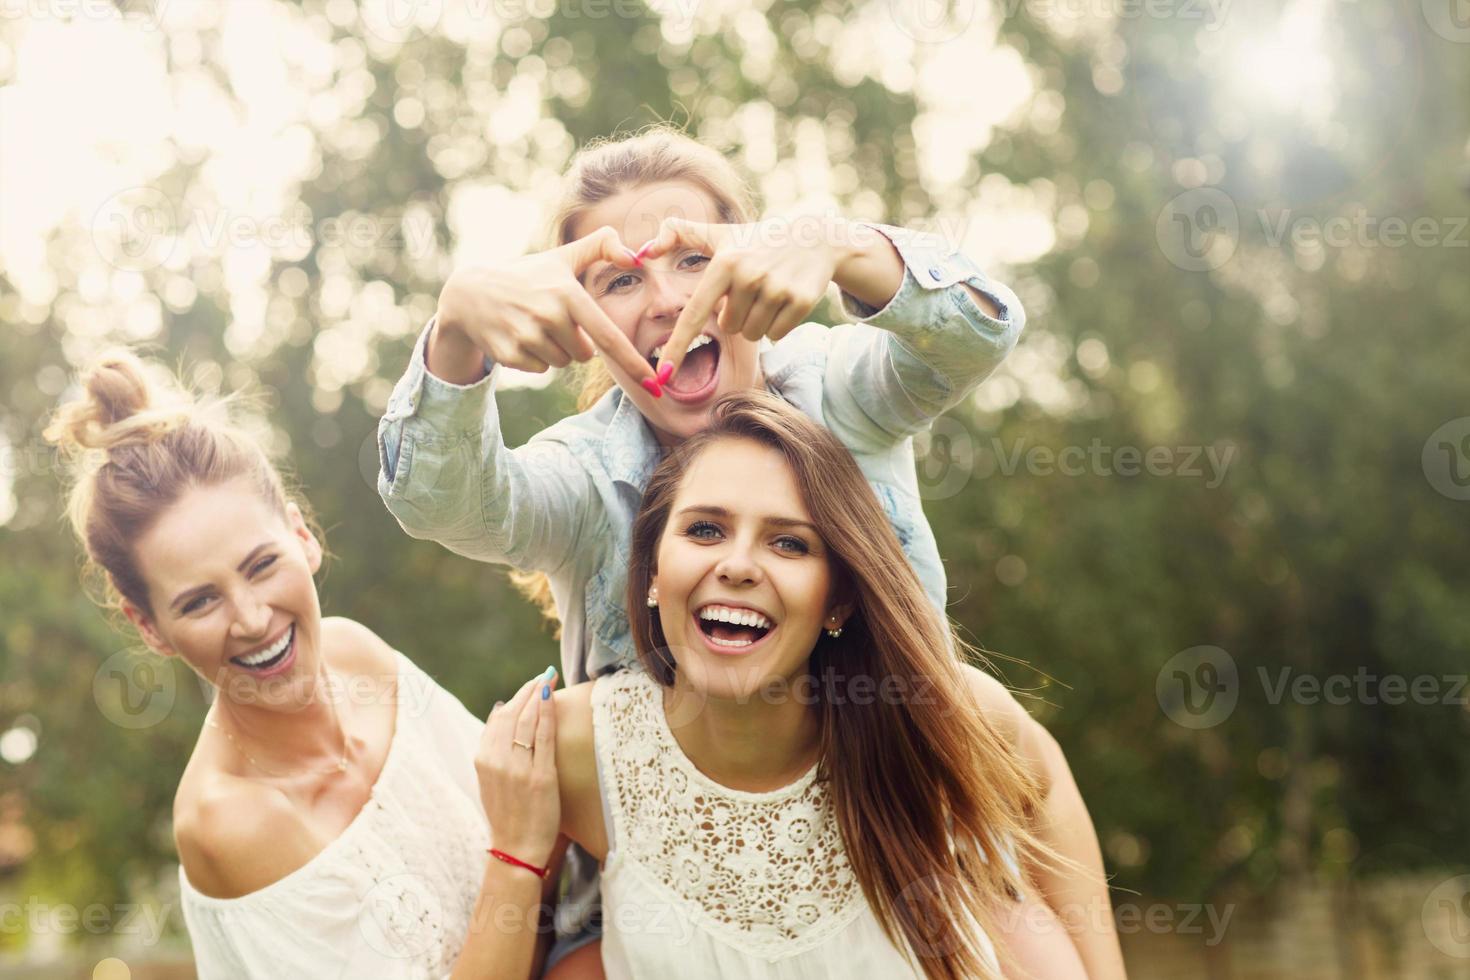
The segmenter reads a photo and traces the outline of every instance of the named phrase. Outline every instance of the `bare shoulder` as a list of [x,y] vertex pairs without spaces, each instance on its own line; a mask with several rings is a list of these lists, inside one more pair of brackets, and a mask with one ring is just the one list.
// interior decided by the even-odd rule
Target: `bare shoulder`
[[965,663],[960,665],[969,689],[987,720],[999,730],[1014,747],[1031,718],[1008,688],[993,676],[971,664]]
[[606,853],[607,847],[595,761],[591,697],[595,681],[589,681],[553,692],[553,701],[556,711],[556,759],[562,802],[562,831],[599,859]]
[[348,619],[344,616],[322,616],[322,642],[330,649],[340,649],[351,657],[364,658],[381,663],[392,659],[392,646],[383,638],[358,621]]
[[1053,773],[1059,763],[1065,768],[1064,757],[1059,745],[1049,731],[1029,714],[1008,688],[994,677],[970,664],[963,664],[962,668],[970,690],[985,717],[994,725],[1021,759],[1042,782],[1043,791],[1049,788]]
[[556,749],[558,766],[569,771],[584,769],[591,762],[594,745],[591,698],[595,681],[589,681],[554,691],[552,700],[556,710]]
[[323,645],[337,668],[349,670],[354,673],[396,673],[396,658],[393,648],[373,631],[357,621],[343,617],[322,617],[321,630]]
[[174,835],[179,857],[191,884],[201,893],[218,898],[234,898],[259,890],[306,864],[320,849],[311,842],[311,834],[286,796],[274,787],[226,773],[212,772],[188,776],[181,783],[174,804]]

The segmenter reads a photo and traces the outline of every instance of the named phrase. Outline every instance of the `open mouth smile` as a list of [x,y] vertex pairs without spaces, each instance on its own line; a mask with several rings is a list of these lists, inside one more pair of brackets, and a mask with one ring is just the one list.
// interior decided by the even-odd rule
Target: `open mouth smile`
[[263,676],[281,672],[293,663],[296,653],[294,623],[276,641],[250,654],[229,658],[231,663],[253,673]]
[[718,605],[706,605],[692,615],[695,631],[712,652],[725,656],[746,654],[763,646],[780,626],[763,615],[750,610],[740,610]]
[[[710,334],[706,333],[695,338],[688,349],[678,372],[663,385],[663,390],[680,404],[697,404],[708,398],[714,391],[718,383],[721,343]],[[651,349],[648,358],[650,365],[657,369],[658,361],[664,352],[664,342]]]

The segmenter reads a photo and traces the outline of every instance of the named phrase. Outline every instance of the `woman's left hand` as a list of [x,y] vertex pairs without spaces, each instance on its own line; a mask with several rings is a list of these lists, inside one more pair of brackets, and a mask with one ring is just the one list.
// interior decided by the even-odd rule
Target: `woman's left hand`
[[482,801],[490,824],[492,845],[540,868],[549,864],[560,832],[560,802],[555,755],[555,709],[549,697],[558,675],[549,667],[548,671],[523,686],[509,703],[498,704],[488,717],[475,760]]
[[844,254],[846,221],[813,215],[791,219],[781,218],[746,224],[701,223],[678,218],[664,219],[658,234],[637,252],[641,258],[654,258],[679,249],[693,249],[711,258],[700,282],[679,317],[659,364],[660,383],[677,372],[690,345],[724,298],[717,322],[720,330],[727,335],[739,334],[754,342],[766,335],[776,342],[801,323],[823,297]]

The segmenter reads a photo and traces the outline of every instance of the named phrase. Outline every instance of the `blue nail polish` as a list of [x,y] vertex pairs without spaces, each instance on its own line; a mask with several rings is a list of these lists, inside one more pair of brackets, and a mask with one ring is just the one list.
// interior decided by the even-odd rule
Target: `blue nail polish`
[[542,677],[548,681],[556,675],[556,669],[554,665],[552,666],[548,666]]
[[541,698],[543,701],[549,699],[551,694],[550,688],[549,684],[543,686]]

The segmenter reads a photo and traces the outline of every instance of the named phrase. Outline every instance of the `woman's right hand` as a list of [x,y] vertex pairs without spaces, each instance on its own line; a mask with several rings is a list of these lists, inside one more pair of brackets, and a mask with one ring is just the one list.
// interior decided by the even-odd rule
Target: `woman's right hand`
[[560,823],[560,798],[555,756],[555,728],[556,712],[548,694],[558,679],[553,669],[549,675],[543,674],[524,685],[510,701],[497,704],[487,719],[475,760],[482,801],[489,821],[492,846],[537,867],[546,867],[558,838]]
[[611,226],[604,226],[576,241],[499,266],[473,266],[455,270],[442,288],[436,318],[436,339],[456,362],[445,365],[447,380],[456,380],[455,375],[482,376],[479,354],[507,367],[534,373],[590,359],[599,351],[616,362],[630,378],[654,380],[654,369],[586,291],[579,278],[593,262],[606,261],[625,269],[637,268],[638,261]]

